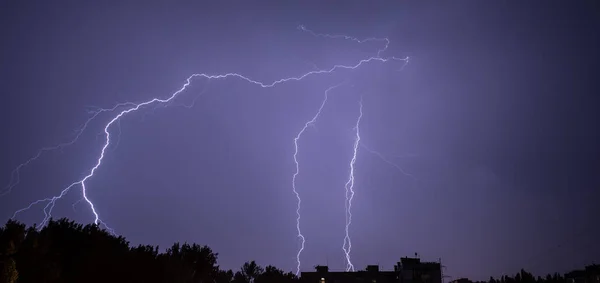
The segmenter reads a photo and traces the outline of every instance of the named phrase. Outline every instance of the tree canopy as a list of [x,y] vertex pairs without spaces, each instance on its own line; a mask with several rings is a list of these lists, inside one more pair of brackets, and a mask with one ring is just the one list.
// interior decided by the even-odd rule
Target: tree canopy
[[239,271],[221,270],[217,264],[218,255],[210,247],[185,243],[175,243],[164,252],[160,254],[158,246],[142,245],[132,247],[123,237],[113,235],[93,224],[83,226],[67,219],[61,219],[57,221],[52,220],[42,229],[38,229],[34,226],[28,228],[23,224],[10,220],[0,231],[0,283],[31,282],[41,283],[48,282],[175,282],[194,283],[198,282],[223,283],[295,283],[299,279],[292,273],[287,273],[273,266],[262,267],[253,261],[245,263]]
[[[263,268],[254,261],[245,262],[238,271],[220,269],[217,263],[218,255],[209,247],[196,244],[175,243],[164,252],[159,252],[158,246],[140,245],[132,247],[124,237],[115,236],[93,224],[83,225],[64,218],[57,221],[51,220],[41,229],[10,220],[0,230],[0,283],[25,283],[32,282],[39,283],[62,282],[145,282],[218,283],[298,283],[299,279],[292,272],[287,272],[270,265]],[[571,283],[558,273],[540,277],[522,270],[514,276],[491,277],[487,283]],[[465,279],[456,282],[471,282]]]

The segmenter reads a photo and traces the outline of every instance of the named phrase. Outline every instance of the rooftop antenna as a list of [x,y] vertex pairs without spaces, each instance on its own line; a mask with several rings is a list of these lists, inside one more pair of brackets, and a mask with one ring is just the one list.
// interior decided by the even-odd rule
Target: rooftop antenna
[[445,283],[444,272],[444,266],[442,265],[441,256],[439,259],[440,268],[441,276],[441,283]]
[[440,257],[439,259],[441,275],[441,282],[444,283],[446,281],[446,277],[447,278],[452,282],[450,279],[452,279],[452,276],[450,276],[444,273],[444,271],[447,267],[446,266],[442,264],[442,261]]

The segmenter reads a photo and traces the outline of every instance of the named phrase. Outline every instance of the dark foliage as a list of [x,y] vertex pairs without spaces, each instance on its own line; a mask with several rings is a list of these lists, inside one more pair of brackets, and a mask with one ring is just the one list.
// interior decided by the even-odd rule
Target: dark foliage
[[511,277],[505,275],[499,278],[495,278],[491,277],[487,282],[483,281],[475,282],[476,283],[568,283],[565,278],[557,273],[550,275],[550,274],[543,278],[538,276],[537,278],[532,274],[522,269],[520,272]]
[[0,231],[0,283],[31,282],[39,283],[52,282],[158,282],[249,283],[294,283],[299,280],[293,273],[286,273],[272,266],[262,268],[253,261],[244,264],[239,272],[220,270],[217,264],[217,254],[208,247],[195,244],[174,244],[163,253],[159,253],[158,247],[144,246],[130,247],[128,242],[122,237],[116,237],[95,225],[83,225],[64,219],[51,221],[43,229],[29,228],[19,222],[9,221]]
[[[299,283],[299,279],[292,273],[287,273],[273,266],[260,267],[255,261],[246,262],[239,271],[221,270],[217,264],[217,254],[208,247],[195,244],[174,244],[163,253],[159,253],[158,247],[141,245],[133,248],[123,237],[114,236],[95,225],[82,225],[66,219],[51,221],[42,230],[9,220],[4,227],[0,227],[0,283],[25,283],[32,282],[39,283],[62,282],[114,282],[225,283]],[[513,276],[503,276],[499,278],[490,278],[488,282],[474,282],[478,283],[560,283],[583,282],[578,280],[593,275],[593,279],[598,281],[600,266],[589,266],[584,270],[572,272],[567,276],[575,280],[570,280],[556,273],[542,277],[537,277],[523,270]],[[471,282],[466,279],[457,282]]]

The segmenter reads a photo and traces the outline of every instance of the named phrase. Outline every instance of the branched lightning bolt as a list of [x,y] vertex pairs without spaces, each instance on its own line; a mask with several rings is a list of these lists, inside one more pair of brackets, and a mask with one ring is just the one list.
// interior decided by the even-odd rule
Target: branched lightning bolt
[[[351,261],[351,256],[350,256],[352,245],[349,230],[352,220],[352,215],[351,211],[354,194],[354,172],[358,149],[358,146],[361,145],[360,140],[360,135],[359,126],[363,113],[362,97],[361,96],[360,105],[360,114],[354,128],[356,135],[353,150],[353,155],[350,164],[350,172],[349,178],[345,185],[346,194],[345,205],[346,220],[344,241],[343,248],[347,264],[346,271],[354,271],[354,267]],[[388,49],[390,42],[388,38],[377,38],[373,37],[364,39],[358,39],[358,38],[346,35],[341,35],[317,33],[309,29],[302,25],[299,25],[298,29],[309,33],[316,37],[320,37],[334,39],[341,39],[353,41],[359,43],[363,43],[371,41],[377,41],[385,43],[384,47],[378,50],[377,53],[376,58],[381,58],[381,54]],[[394,166],[406,174],[400,167],[387,160],[384,156],[373,150],[367,149],[370,152],[377,155],[389,164]],[[406,57],[403,66],[399,69],[402,70],[408,62],[408,57]]]
[[[53,209],[57,201],[67,194],[74,187],[81,187],[82,197],[81,201],[85,201],[89,206],[94,217],[94,224],[102,225],[112,232],[110,228],[102,221],[94,204],[87,195],[87,182],[101,166],[107,150],[113,141],[111,134],[112,126],[119,125],[122,117],[146,107],[169,106],[191,83],[193,79],[204,79],[208,81],[232,78],[238,79],[262,88],[271,88],[283,83],[299,81],[314,75],[329,74],[341,70],[354,70],[368,63],[378,62],[383,63],[392,62],[403,62],[402,69],[408,63],[409,58],[388,57],[382,58],[381,54],[388,49],[390,41],[386,38],[370,38],[362,40],[344,35],[333,35],[316,33],[300,25],[299,29],[316,37],[351,40],[360,43],[371,41],[385,42],[384,47],[377,51],[377,55],[359,60],[354,65],[347,65],[337,64],[328,69],[315,69],[297,76],[278,79],[268,83],[258,81],[237,73],[212,74],[200,73],[190,75],[181,88],[166,98],[153,98],[144,102],[136,103],[132,102],[120,103],[111,108],[102,108],[93,112],[91,117],[76,132],[75,138],[67,142],[51,147],[42,148],[32,157],[18,166],[12,171],[9,184],[0,192],[0,196],[10,193],[13,188],[19,184],[21,170],[37,159],[45,152],[61,149],[76,142],[91,122],[100,114],[106,112],[110,113],[119,111],[103,128],[104,143],[94,164],[85,176],[65,187],[58,195],[34,201],[27,206],[16,211],[11,218],[15,218],[18,214],[39,204],[45,204],[43,211],[45,216],[40,225],[40,229],[44,227],[51,217]],[[354,146],[354,154],[350,166],[350,178],[346,186],[347,207],[346,234],[344,241],[344,249],[348,263],[348,270],[355,270],[350,261],[351,244],[348,230],[351,223],[351,204],[354,193],[353,189],[354,183],[354,165],[356,161],[356,156],[360,139],[358,126],[362,117],[362,99],[360,105],[360,114],[355,128],[357,137]],[[298,140],[307,127],[314,124],[327,100],[328,92],[339,85],[328,88],[325,94],[325,98],[319,110],[312,120],[308,121],[294,140],[295,149],[294,158],[296,165],[296,171],[293,177],[292,186],[298,201],[297,212],[297,232],[302,244],[297,254],[297,274],[300,269],[300,257],[305,241],[300,229],[300,208],[301,200],[295,186],[295,181],[299,171],[297,158],[298,148]],[[195,98],[191,105],[183,105],[191,108],[197,100]]]
[[296,180],[299,173],[299,163],[297,159],[298,149],[298,141],[301,137],[308,127],[314,125],[321,113],[328,99],[328,94],[331,90],[336,88],[342,84],[339,84],[334,86],[330,87],[325,91],[324,98],[318,110],[314,116],[310,120],[306,122],[302,128],[298,133],[294,139],[294,151],[293,158],[295,165],[296,170],[295,171],[292,178],[292,188],[295,195],[297,199],[296,219],[297,237],[301,240],[301,245],[297,253],[296,260],[297,258],[297,266],[296,275],[299,275],[301,263],[300,258],[301,254],[304,249],[305,245],[305,237],[302,235],[300,225],[301,216],[300,212],[301,206],[301,199],[296,187]]
[[354,271],[354,267],[351,261],[350,254],[352,246],[350,237],[349,232],[349,228],[351,224],[352,220],[352,215],[351,211],[352,205],[352,201],[355,193],[353,189],[354,187],[354,180],[355,182],[354,172],[357,155],[361,137],[359,127],[363,115],[363,111],[362,96],[359,102],[359,115],[354,128],[355,132],[355,137],[353,147],[353,155],[350,162],[349,178],[345,185],[345,192],[346,198],[345,203],[346,215],[345,234],[343,248],[345,255],[347,263],[346,271]]
[[10,179],[9,183],[0,191],[0,197],[9,194],[20,182],[20,174],[22,169],[41,157],[45,152],[53,151],[65,148],[77,142],[79,138],[82,134],[87,128],[90,123],[100,114],[104,112],[111,112],[121,107],[134,105],[135,104],[127,102],[129,103],[123,103],[117,104],[113,107],[108,109],[99,109],[90,113],[92,114],[80,128],[75,131],[75,136],[70,140],[66,142],[61,143],[54,146],[46,147],[39,149],[37,153],[30,158],[24,162],[20,164],[11,172]]

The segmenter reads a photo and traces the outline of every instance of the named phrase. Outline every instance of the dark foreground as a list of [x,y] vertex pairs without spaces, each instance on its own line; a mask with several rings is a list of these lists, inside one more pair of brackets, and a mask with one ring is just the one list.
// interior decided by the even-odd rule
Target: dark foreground
[[[95,225],[82,225],[66,219],[51,221],[41,230],[13,221],[8,221],[4,227],[0,228],[0,283],[91,282],[156,282],[251,283],[295,283],[301,281],[292,272],[285,272],[273,266],[260,267],[253,261],[245,263],[239,271],[221,270],[217,264],[217,254],[208,247],[195,244],[174,244],[163,253],[158,253],[158,247],[146,245],[131,247],[125,238],[114,236]],[[504,276],[499,279],[490,278],[489,283],[576,283],[584,282],[589,283],[600,283],[600,275],[597,266],[592,266],[587,272],[583,271],[567,274],[567,277],[556,274],[543,277],[536,277],[524,271],[512,277]]]

